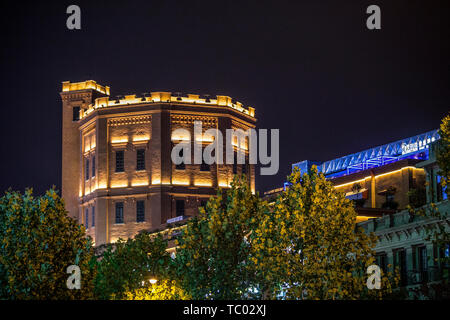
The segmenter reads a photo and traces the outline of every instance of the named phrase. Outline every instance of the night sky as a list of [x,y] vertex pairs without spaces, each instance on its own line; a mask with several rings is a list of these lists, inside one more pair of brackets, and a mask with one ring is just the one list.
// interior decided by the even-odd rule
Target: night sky
[[[327,160],[428,131],[437,128],[441,119],[449,110],[450,49],[449,1],[343,1],[329,0],[253,2],[237,1],[130,1],[70,1],[46,2],[2,1],[1,37],[2,41],[1,58],[1,126],[2,144],[0,174],[0,192],[10,187],[23,191],[28,186],[40,193],[52,186],[61,187],[61,82],[67,80],[74,82],[92,79],[111,88],[111,95],[164,91],[231,96],[247,106],[255,106],[258,128],[280,128],[280,170],[277,176],[256,176],[257,190],[262,191],[281,186],[293,163],[303,160]],[[381,7],[382,29],[373,31],[366,29],[366,7],[374,3]],[[66,7],[75,3],[81,7],[81,30],[67,30],[66,25]]]

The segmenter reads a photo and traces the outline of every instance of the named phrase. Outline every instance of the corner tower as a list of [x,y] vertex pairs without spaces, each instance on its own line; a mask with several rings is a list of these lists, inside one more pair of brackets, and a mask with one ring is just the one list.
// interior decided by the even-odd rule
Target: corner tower
[[100,85],[92,80],[75,83],[68,81],[62,82],[62,91],[60,95],[62,99],[62,190],[62,196],[65,201],[65,205],[71,217],[78,219],[79,213],[79,204],[81,172],[80,162],[81,152],[79,121],[83,112],[94,102],[96,98],[107,96],[109,95],[109,87]]

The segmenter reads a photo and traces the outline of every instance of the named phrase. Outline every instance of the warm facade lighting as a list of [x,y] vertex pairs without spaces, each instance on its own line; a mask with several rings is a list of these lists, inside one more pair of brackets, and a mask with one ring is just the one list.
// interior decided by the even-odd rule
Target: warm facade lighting
[[203,187],[210,187],[212,186],[212,182],[204,181],[197,181],[193,184],[196,186]]
[[365,180],[370,179],[371,179],[371,176],[368,176],[362,179],[358,180],[357,180],[350,182],[339,185],[333,186],[336,188],[337,188],[345,186],[350,185],[361,182],[365,182]]
[[172,182],[172,184],[177,185],[189,185],[189,181],[185,180],[175,180],[175,178]]
[[232,187],[231,186],[230,184],[224,182],[220,182],[219,185],[219,187],[228,188]]
[[128,186],[128,184],[123,182],[119,182],[111,184],[111,188],[123,188]]
[[149,182],[148,184],[148,181],[135,181],[137,182],[132,182],[132,185],[133,187],[138,186],[148,186]]
[[77,83],[63,82],[63,92],[87,89],[92,89],[107,95],[106,97],[100,97],[96,99],[81,116],[82,118],[88,115],[97,109],[101,108],[128,105],[137,105],[142,104],[167,102],[178,103],[212,105],[229,107],[254,118],[255,113],[255,109],[250,107],[248,109],[244,108],[240,102],[232,103],[232,98],[227,96],[217,96],[217,99],[211,98],[205,99],[196,94],[188,94],[188,97],[173,96],[170,92],[151,92],[149,97],[138,98],[135,94],[131,95],[126,95],[121,99],[115,99],[109,100],[110,88],[107,86],[104,87],[91,80],[83,82]]
[[128,142],[128,139],[121,138],[123,139],[117,139],[111,140],[112,145],[113,144],[126,143]]
[[92,80],[88,80],[86,81],[75,83],[70,83],[70,81],[66,81],[62,83],[62,91],[64,92],[81,90],[90,89],[95,90],[101,93],[108,95],[110,94],[110,88],[107,86],[102,86],[96,83],[96,81]]
[[171,140],[174,141],[189,141],[191,140],[190,135],[183,135],[180,131],[176,132],[174,131],[172,134]]
[[141,142],[150,140],[150,137],[148,136],[138,136],[133,138],[133,142]]
[[401,170],[412,169],[423,171],[425,170],[423,169],[421,169],[410,166],[406,167],[405,167],[397,170],[382,174],[375,176],[375,178],[377,178],[388,175],[394,174],[403,171]]
[[[230,187],[232,168],[224,164],[214,164],[207,173],[197,166],[186,165],[183,170],[177,170],[171,161],[169,150],[176,144],[190,145],[192,154],[194,144],[202,147],[215,142],[218,136],[222,137],[227,129],[240,128],[244,131],[255,126],[256,121],[242,105],[229,97],[165,92],[148,92],[137,95],[125,95],[109,98],[109,87],[102,87],[91,80],[80,83],[63,82],[62,99],[64,147],[62,157],[62,192],[70,216],[84,223],[87,208],[90,222],[95,218],[95,228],[88,227],[87,232],[96,244],[115,243],[120,237],[131,238],[140,231],[152,228],[165,228],[167,220],[160,217],[171,217],[176,201],[185,201],[184,212],[178,211],[184,217],[197,213],[196,208],[214,192],[218,182],[226,191]],[[143,280],[149,285],[159,280],[155,274],[149,273]],[[249,186],[254,185],[254,168],[248,171],[250,177]],[[196,121],[202,122],[202,129],[194,136]],[[142,204],[146,214],[144,223],[136,223],[141,222]],[[122,219],[114,214],[119,211],[123,214]],[[171,228],[164,233],[171,234],[175,230]],[[242,145],[249,143],[241,140]]]
[[[385,176],[395,174],[407,169],[412,169],[416,170],[423,171],[423,169],[410,166],[408,166],[400,169],[385,173],[374,176],[375,179]],[[368,176],[362,179],[358,180],[357,180],[342,184],[334,186],[336,188],[337,188],[350,185],[361,182],[365,182],[365,180],[371,179],[371,176]]]
[[98,189],[106,189],[106,184],[104,183],[102,183],[98,185]]

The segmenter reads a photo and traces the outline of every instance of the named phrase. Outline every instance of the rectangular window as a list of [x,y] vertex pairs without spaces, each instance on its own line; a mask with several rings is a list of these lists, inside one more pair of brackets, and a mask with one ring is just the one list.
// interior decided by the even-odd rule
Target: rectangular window
[[88,216],[89,218],[89,211],[87,207],[85,210],[85,226],[87,230],[89,226],[89,221]]
[[85,162],[85,180],[89,180],[89,159],[86,159]]
[[144,222],[145,220],[145,202],[143,201],[137,201],[136,210],[136,221],[139,222]]
[[399,268],[400,274],[400,282],[401,286],[406,286],[407,284],[407,277],[406,256],[406,250],[404,249],[398,249],[394,251],[394,268]]
[[[200,167],[200,171],[210,171],[210,165],[206,163],[204,157],[202,156],[202,162]],[[214,149],[212,153],[211,151],[211,157],[215,157],[215,151]],[[204,148],[202,151],[202,155],[204,154]]]
[[246,175],[248,171],[249,161],[247,157],[245,159],[245,163],[246,164],[242,165],[242,174],[245,174]]
[[115,206],[115,223],[118,224],[123,223],[123,202],[117,202]]
[[387,271],[387,257],[386,253],[380,253],[376,255],[376,260],[377,264],[383,271],[385,274]]
[[137,152],[137,159],[136,170],[145,170],[145,149],[138,149]]
[[413,268],[413,278],[412,280],[414,284],[417,283],[427,282],[428,278],[428,268],[427,251],[426,246],[420,245],[418,246],[413,246],[412,250]]
[[[176,170],[185,170],[185,164],[183,159],[183,162],[177,165],[176,166]],[[182,156],[183,158],[183,151],[185,150],[181,149],[179,154],[181,158]]]
[[427,251],[425,246],[422,246],[418,248],[419,268],[420,271],[424,271],[428,269]]
[[73,121],[78,121],[80,118],[80,107],[78,106],[74,107],[73,108]]
[[93,206],[91,210],[92,210],[92,219],[91,226],[94,227],[95,225],[95,206]]
[[95,156],[92,156],[92,177],[95,177],[96,172],[95,172],[96,170],[95,163],[96,165],[95,160]]
[[122,150],[120,151],[116,151],[116,172],[124,172],[124,151]]
[[233,169],[233,174],[237,174],[237,153],[234,153]]
[[184,200],[176,200],[176,216],[184,216],[185,212],[185,204]]

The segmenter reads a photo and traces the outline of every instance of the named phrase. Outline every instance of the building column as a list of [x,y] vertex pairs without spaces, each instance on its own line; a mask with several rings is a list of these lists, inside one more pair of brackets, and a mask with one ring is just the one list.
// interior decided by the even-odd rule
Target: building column
[[97,198],[96,203],[96,209],[95,238],[95,242],[96,246],[103,244],[109,243],[109,219],[108,214],[109,216],[108,200],[105,198]]
[[375,176],[373,171],[371,171],[371,208],[376,208],[376,181]]

